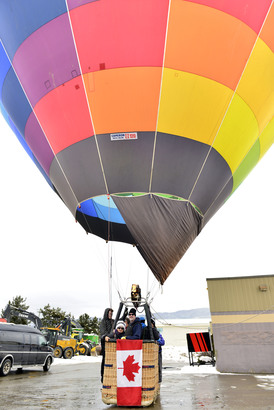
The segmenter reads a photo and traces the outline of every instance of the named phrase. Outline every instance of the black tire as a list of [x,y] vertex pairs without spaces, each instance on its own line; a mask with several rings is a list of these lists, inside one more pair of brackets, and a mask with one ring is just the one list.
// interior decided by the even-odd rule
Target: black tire
[[80,344],[78,348],[79,354],[82,355],[87,355],[88,353],[88,346],[84,344]]
[[64,359],[70,359],[74,356],[74,352],[72,348],[70,347],[68,347],[64,350],[63,355]]
[[12,365],[12,360],[9,358],[8,358],[4,360],[1,367],[0,368],[0,376],[6,376],[10,373]]
[[53,354],[55,358],[61,358],[63,354],[63,350],[61,346],[56,346],[53,351]]
[[50,367],[52,363],[52,361],[51,357],[47,357],[47,358],[43,367],[43,369],[45,372],[49,371]]

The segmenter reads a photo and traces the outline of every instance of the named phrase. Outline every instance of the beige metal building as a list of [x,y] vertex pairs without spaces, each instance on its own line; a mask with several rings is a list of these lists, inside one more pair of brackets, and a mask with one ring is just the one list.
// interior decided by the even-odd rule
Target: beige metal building
[[212,323],[213,338],[216,356],[216,367],[219,372],[254,373],[274,373],[274,275],[268,275],[266,276],[256,276],[224,278],[208,278],[207,282]]

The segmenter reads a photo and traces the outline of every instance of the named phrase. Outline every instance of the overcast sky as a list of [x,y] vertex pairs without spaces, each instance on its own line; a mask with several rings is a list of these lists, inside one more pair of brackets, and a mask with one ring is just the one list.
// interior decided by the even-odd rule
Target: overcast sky
[[209,306],[206,278],[274,274],[273,219],[274,199],[274,151],[273,146],[234,194],[205,227],[167,280],[161,290],[150,272],[148,276],[146,266],[137,250],[130,245],[120,244],[107,245],[104,240],[85,233],[81,226],[74,221],[74,217],[49,186],[21,146],[0,115],[1,155],[0,167],[1,189],[1,249],[0,268],[1,272],[0,293],[0,309],[4,308],[8,301],[17,295],[25,296],[30,311],[37,313],[39,309],[49,303],[52,307],[58,307],[77,316],[84,313],[101,317],[105,308],[109,306],[108,267],[109,254],[113,254],[113,275],[118,277],[113,285],[112,302],[115,311],[118,307],[117,286],[123,297],[129,297],[131,283],[139,283],[144,297],[150,288],[153,296],[152,308],[157,311],[172,311]]

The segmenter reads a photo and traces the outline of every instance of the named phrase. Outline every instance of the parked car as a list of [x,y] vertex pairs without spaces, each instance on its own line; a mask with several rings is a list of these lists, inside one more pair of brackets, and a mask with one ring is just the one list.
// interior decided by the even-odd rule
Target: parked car
[[53,349],[51,348],[40,330],[24,325],[17,325],[10,323],[0,323],[0,376],[7,376],[12,368],[22,369],[23,367],[34,366],[38,365],[43,367],[43,371],[48,371],[53,361]]

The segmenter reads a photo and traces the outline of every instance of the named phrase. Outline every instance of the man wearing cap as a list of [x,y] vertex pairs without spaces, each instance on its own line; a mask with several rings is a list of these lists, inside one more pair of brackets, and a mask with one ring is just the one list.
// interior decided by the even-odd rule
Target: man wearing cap
[[142,331],[142,326],[139,317],[136,317],[136,309],[132,308],[132,310],[131,308],[128,315],[129,317],[130,323],[126,330],[125,337],[127,339],[132,340],[136,340],[141,339]]

